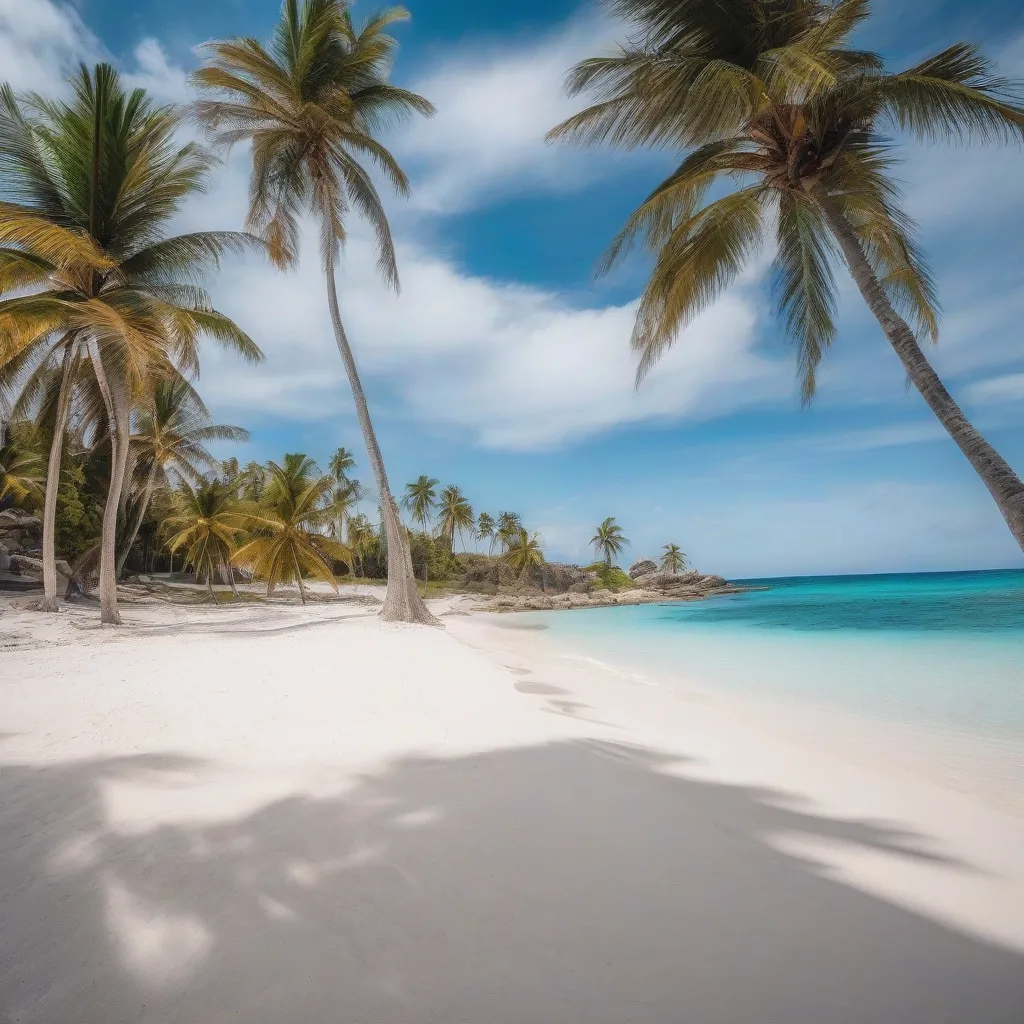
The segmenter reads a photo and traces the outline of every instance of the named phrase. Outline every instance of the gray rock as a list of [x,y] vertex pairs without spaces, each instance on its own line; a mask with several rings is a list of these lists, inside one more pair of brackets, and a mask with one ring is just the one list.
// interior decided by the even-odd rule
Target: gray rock
[[649,575],[658,571],[658,566],[653,560],[640,558],[629,567],[628,575],[635,580],[643,576]]

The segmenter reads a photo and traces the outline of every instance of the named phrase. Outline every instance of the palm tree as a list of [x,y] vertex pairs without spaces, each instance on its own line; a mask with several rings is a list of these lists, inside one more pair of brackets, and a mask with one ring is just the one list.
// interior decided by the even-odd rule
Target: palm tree
[[598,526],[595,534],[590,543],[599,555],[603,555],[606,566],[610,568],[613,556],[618,556],[629,542],[624,536],[622,530],[613,517],[608,517]]
[[339,312],[335,278],[335,260],[347,234],[346,220],[350,209],[364,216],[375,230],[379,251],[378,266],[386,282],[398,289],[397,262],[387,218],[371,177],[360,160],[371,159],[401,196],[408,193],[408,179],[389,151],[376,138],[380,131],[414,113],[430,116],[435,110],[425,98],[388,83],[396,42],[385,30],[409,16],[403,8],[385,9],[357,30],[343,0],[285,0],[280,21],[268,49],[252,38],[207,44],[207,61],[194,75],[194,83],[212,97],[196,104],[197,117],[225,149],[245,139],[252,143],[253,161],[247,226],[267,240],[272,260],[283,269],[297,263],[301,213],[310,211],[320,223],[320,249],[335,336],[349,381],[382,508],[388,548],[388,587],[381,618],[437,624],[420,597],[413,576],[409,547],[391,491],[355,361]]
[[664,554],[661,560],[661,568],[665,571],[677,574],[686,568],[686,556],[679,546],[673,543],[664,545]]
[[239,474],[239,482],[242,495],[246,501],[257,502],[261,501],[266,487],[267,471],[265,466],[255,461],[249,461]]
[[502,511],[498,516],[496,537],[500,542],[503,553],[507,550],[512,540],[517,537],[522,527],[521,516],[517,513]]
[[440,534],[448,540],[449,553],[454,553],[454,538],[457,531],[461,536],[463,530],[473,531],[475,524],[474,510],[458,486],[450,485],[441,490],[439,501],[438,526]]
[[348,519],[347,545],[352,552],[352,557],[358,565],[358,573],[360,577],[364,577],[363,556],[367,548],[377,536],[373,526],[365,514],[361,513]]
[[355,467],[356,461],[352,452],[344,446],[338,448],[332,456],[329,462],[329,472],[339,484],[348,478],[349,471]]
[[[759,250],[774,224],[778,312],[796,341],[804,401],[814,396],[816,367],[836,336],[837,287],[833,267],[843,261],[915,387],[987,486],[1020,546],[1024,549],[1024,483],[965,417],[927,360],[916,335],[938,336],[938,317],[932,277],[914,240],[914,226],[900,206],[900,189],[892,177],[892,134],[908,132],[928,141],[1022,139],[1024,112],[1018,84],[998,76],[994,65],[972,44],[957,43],[902,72],[886,73],[880,56],[850,47],[850,35],[869,15],[869,0],[717,0],[716,4],[655,0],[612,0],[612,8],[638,25],[642,42],[576,65],[567,79],[570,94],[590,91],[597,101],[554,129],[549,136],[587,143],[666,146],[692,150],[632,215],[599,264],[608,270],[640,237],[655,256],[655,265],[640,301],[632,342],[640,357],[637,379],[642,378],[690,321],[713,301]],[[734,189],[719,195],[727,178]]]
[[142,89],[127,93],[113,68],[100,64],[92,71],[82,67],[69,102],[54,102],[32,95],[17,98],[8,86],[0,87],[0,188],[8,198],[0,206],[0,296],[0,365],[12,377],[31,364],[61,373],[43,514],[44,609],[57,607],[54,532],[62,449],[74,380],[89,365],[102,400],[113,456],[103,527],[100,572],[101,620],[117,623],[115,543],[121,492],[129,455],[129,414],[136,397],[145,392],[153,373],[173,360],[188,373],[198,366],[198,339],[205,334],[229,345],[251,360],[262,358],[258,348],[230,319],[216,311],[198,282],[225,254],[253,247],[259,240],[237,232],[199,232],[167,238],[166,227],[188,197],[202,190],[211,160],[193,144],[179,145],[174,141],[182,119],[172,107],[154,107]]
[[479,540],[489,540],[489,555],[493,554],[493,549],[496,538],[496,526],[495,521],[492,516],[485,512],[481,512],[478,517],[477,524],[477,536]]
[[[173,471],[180,478],[199,483],[205,471],[217,468],[218,463],[204,445],[214,440],[247,441],[250,434],[241,427],[211,424],[209,411],[191,384],[178,373],[155,384],[148,406],[137,412],[136,428],[131,439],[137,465],[143,481],[134,521],[118,560],[117,573],[119,577],[146,515],[155,489],[169,487],[168,471]],[[240,485],[237,459],[232,458],[220,464],[226,481],[232,481],[237,491]]]
[[529,534],[526,529],[521,526],[510,536],[507,550],[502,557],[511,568],[519,570],[521,579],[525,579],[532,568],[541,566],[546,562],[540,546],[538,533]]
[[15,431],[11,429],[5,438],[0,438],[0,510],[10,506],[33,508],[40,503],[42,496],[42,464],[38,454],[31,445],[18,438]]
[[409,513],[413,522],[419,524],[422,530],[426,531],[433,511],[437,504],[437,498],[436,487],[440,481],[421,474],[417,480],[406,485],[402,505]]
[[198,581],[205,577],[211,599],[216,600],[213,588],[213,577],[220,572],[225,573],[234,586],[231,562],[238,536],[246,528],[246,518],[236,496],[235,489],[231,484],[218,479],[200,482],[195,486],[184,478],[171,496],[171,511],[164,523],[164,527],[171,535],[168,545],[172,554],[185,547],[185,562],[192,567]]
[[287,455],[285,467],[269,461],[270,478],[263,502],[245,515],[246,527],[256,534],[233,555],[234,564],[250,568],[254,578],[268,580],[268,597],[277,584],[297,581],[302,603],[306,604],[305,574],[328,583],[337,591],[337,584],[328,559],[347,561],[353,556],[350,547],[321,533],[331,522],[330,494],[333,482],[330,476],[313,475],[314,462],[304,457],[293,456],[289,465]]

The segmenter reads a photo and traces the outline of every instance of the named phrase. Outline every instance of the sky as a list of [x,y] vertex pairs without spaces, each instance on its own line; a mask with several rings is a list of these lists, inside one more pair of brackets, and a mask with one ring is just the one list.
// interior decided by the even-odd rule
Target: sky
[[[399,252],[402,293],[390,294],[375,277],[372,242],[356,223],[338,277],[341,303],[395,492],[421,473],[461,486],[477,510],[519,512],[551,560],[589,561],[595,524],[614,515],[630,540],[625,562],[678,542],[698,569],[734,578],[829,573],[1024,567],[1024,559],[981,482],[905,379],[898,361],[844,273],[838,338],[821,371],[816,401],[801,409],[792,349],[772,315],[768,252],[690,328],[637,391],[628,337],[646,263],[638,258],[598,281],[593,264],[629,213],[680,157],[668,152],[628,154],[547,146],[543,134],[578,106],[561,91],[565,72],[576,60],[607,50],[623,32],[594,2],[524,0],[514,5],[412,0],[410,21],[396,31],[401,43],[394,79],[432,99],[439,113],[396,131],[385,140],[412,178],[410,199],[385,198]],[[906,203],[937,276],[944,321],[932,361],[966,412],[1019,473],[1024,469],[1024,155],[1019,148],[955,148],[905,143],[899,149]],[[251,441],[222,451],[244,463],[304,450],[325,464],[337,445],[355,450],[362,481],[371,479],[329,319],[313,236],[297,270],[285,275],[254,259],[226,265],[211,289],[216,302],[261,344],[267,360],[254,368],[208,345],[198,386],[216,420],[248,427]],[[17,88],[57,93],[79,61],[112,60],[129,80],[164,102],[187,102],[197,46],[214,37],[270,35],[279,0],[0,0],[0,73]],[[1006,73],[1024,79],[1024,10],[1016,0],[888,0],[860,38],[897,68],[961,39],[982,44]],[[241,150],[215,171],[208,192],[181,212],[180,229],[242,227],[249,167]],[[356,19],[373,8],[357,2]]]

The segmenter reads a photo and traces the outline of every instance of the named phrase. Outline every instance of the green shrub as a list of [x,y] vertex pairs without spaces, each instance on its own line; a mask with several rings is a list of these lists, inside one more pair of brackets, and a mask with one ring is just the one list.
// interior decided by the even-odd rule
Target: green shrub
[[620,568],[616,566],[608,566],[603,562],[597,562],[585,567],[586,571],[596,573],[598,578],[594,585],[595,590],[606,589],[616,591],[626,589],[633,589],[635,585],[634,581]]

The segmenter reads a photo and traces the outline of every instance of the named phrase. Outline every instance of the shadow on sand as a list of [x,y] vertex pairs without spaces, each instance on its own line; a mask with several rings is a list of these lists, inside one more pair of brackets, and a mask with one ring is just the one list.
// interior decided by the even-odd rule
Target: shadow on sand
[[195,827],[165,826],[140,834],[110,829],[102,792],[111,780],[172,786],[217,769],[168,754],[37,767],[5,766],[0,774],[0,845],[3,909],[0,925],[0,1019],[6,1024],[105,1024],[109,1022],[289,1024],[425,1024],[681,1024],[1019,1024],[1024,1013],[1024,959],[824,877],[817,865],[774,850],[767,837],[794,832],[888,851],[893,857],[939,859],[911,835],[876,824],[831,820],[806,812],[780,793],[678,778],[658,771],[667,763],[651,752],[606,744],[565,742],[444,760],[404,760],[331,799],[288,798],[239,819]]

